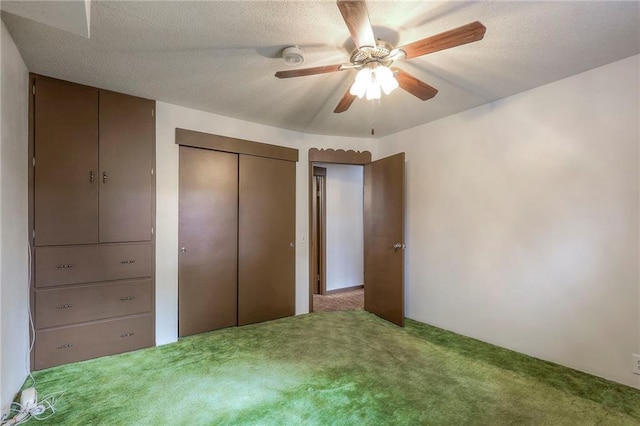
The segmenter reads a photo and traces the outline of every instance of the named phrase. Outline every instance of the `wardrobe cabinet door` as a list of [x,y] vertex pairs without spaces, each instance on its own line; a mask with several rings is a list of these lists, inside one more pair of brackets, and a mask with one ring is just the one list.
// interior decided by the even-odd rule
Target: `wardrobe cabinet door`
[[239,206],[238,325],[244,325],[294,315],[295,309],[295,162],[245,155],[239,155]]
[[39,77],[36,82],[34,133],[35,152],[34,191],[34,215],[35,245],[40,246],[52,245],[97,243],[98,237],[98,90],[91,88]]
[[105,91],[100,91],[100,173],[98,177],[100,184],[100,215],[99,228],[100,242],[151,241],[152,214],[153,156],[154,130],[153,101]]

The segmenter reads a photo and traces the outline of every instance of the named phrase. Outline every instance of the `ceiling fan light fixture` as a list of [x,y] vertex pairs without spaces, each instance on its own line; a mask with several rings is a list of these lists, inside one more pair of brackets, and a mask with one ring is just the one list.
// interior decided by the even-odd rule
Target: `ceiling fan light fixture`
[[372,72],[370,68],[365,67],[358,72],[356,76],[355,80],[350,90],[350,94],[359,97],[357,98],[362,98],[365,94],[369,85],[371,84],[372,78]]
[[399,87],[399,83],[394,76],[392,71],[388,67],[384,66],[378,66],[375,70],[376,80],[384,93],[388,95],[394,90]]
[[383,65],[376,65],[372,64],[365,67],[359,71],[352,86],[351,87],[349,93],[360,98],[366,95],[366,100],[380,99],[383,91],[387,96],[400,85],[389,68]]
[[304,52],[297,46],[290,46],[282,50],[282,57],[287,65],[294,67],[301,65],[304,61]]
[[369,100],[380,99],[381,97],[381,90],[380,86],[376,81],[372,79],[372,80],[368,86],[366,92],[366,99]]

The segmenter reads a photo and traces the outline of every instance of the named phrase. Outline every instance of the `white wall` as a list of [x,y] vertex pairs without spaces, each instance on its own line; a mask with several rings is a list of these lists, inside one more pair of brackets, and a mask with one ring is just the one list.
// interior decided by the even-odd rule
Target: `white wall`
[[378,156],[403,151],[407,152],[408,232],[407,314],[411,318],[640,388],[640,377],[631,373],[631,353],[640,353],[639,230],[639,57],[636,56],[379,140]]
[[28,294],[27,198],[28,190],[27,148],[28,144],[28,70],[3,22],[0,37],[0,55],[1,85],[0,106],[1,128],[0,155],[0,379],[1,388],[0,392],[2,408],[11,402],[26,378],[27,372],[28,334],[28,312],[27,308]]
[[327,291],[362,285],[364,281],[363,220],[363,167],[354,165],[328,164],[318,163],[327,169],[326,184],[326,244],[327,248],[326,259],[326,287]]
[[323,136],[300,133],[247,122],[161,102],[158,102],[156,112],[156,180],[157,190],[156,243],[156,336],[157,345],[177,341],[178,243],[178,146],[174,144],[176,127],[300,149],[296,171],[296,314],[308,312],[309,283],[308,278],[308,150],[313,147],[322,148],[335,148],[373,151],[373,142],[368,139]]

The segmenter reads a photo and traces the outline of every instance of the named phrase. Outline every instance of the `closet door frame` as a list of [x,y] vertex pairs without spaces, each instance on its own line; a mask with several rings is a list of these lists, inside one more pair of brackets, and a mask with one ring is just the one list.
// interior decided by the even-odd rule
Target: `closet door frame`
[[[277,160],[282,160],[294,163],[298,161],[299,153],[298,149],[291,148],[234,138],[177,128],[176,127],[175,139],[175,143],[180,146],[219,151],[233,154],[254,156]],[[295,255],[294,253],[293,290],[293,310],[292,315],[295,314]],[[293,248],[287,247],[287,249],[295,250],[295,219],[292,239]],[[248,322],[240,320],[241,313],[238,310],[238,316],[239,324],[244,324]],[[294,184],[294,198],[295,196],[295,182]]]
[[238,154],[244,154],[276,159],[298,162],[299,156],[299,150],[292,148],[235,138],[200,132],[178,128],[176,128],[175,141],[177,145],[214,150]]

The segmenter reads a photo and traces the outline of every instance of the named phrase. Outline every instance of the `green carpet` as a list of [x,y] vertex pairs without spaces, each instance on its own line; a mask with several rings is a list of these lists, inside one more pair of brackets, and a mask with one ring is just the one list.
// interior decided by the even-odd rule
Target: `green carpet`
[[34,374],[39,395],[64,391],[53,417],[38,424],[91,425],[161,425],[165,424],[214,425],[461,425],[538,424],[551,425],[640,424],[640,391],[409,320],[405,328],[401,329],[363,311],[309,314],[240,328],[232,328],[182,339],[177,343],[40,371]]

